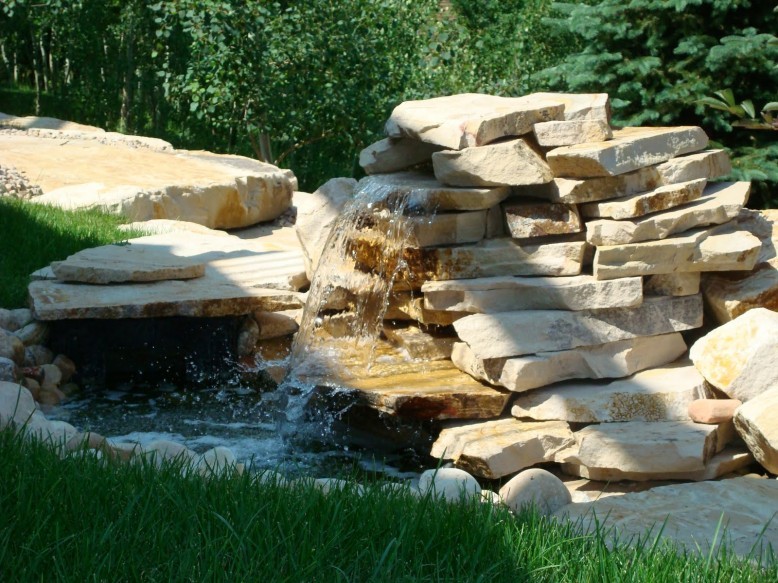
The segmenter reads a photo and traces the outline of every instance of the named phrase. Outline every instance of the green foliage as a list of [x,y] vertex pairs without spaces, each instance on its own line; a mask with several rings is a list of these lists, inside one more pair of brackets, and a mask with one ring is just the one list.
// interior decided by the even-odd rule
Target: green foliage
[[0,480],[0,579],[4,581],[366,581],[409,582],[428,581],[541,582],[550,581],[700,582],[707,581],[776,581],[778,564],[737,558],[725,552],[711,553],[710,559],[693,552],[685,554],[650,537],[609,547],[603,533],[582,536],[575,526],[548,520],[529,510],[516,518],[505,508],[482,503],[448,504],[427,497],[415,498],[406,490],[381,490],[380,483],[368,484],[362,496],[352,486],[324,495],[306,481],[287,486],[264,482],[251,473],[204,480],[196,475],[181,476],[182,464],[164,464],[159,470],[151,463],[126,464],[99,460],[83,451],[62,459],[39,443],[26,441],[0,430],[0,473],[9,479]]
[[7,308],[25,307],[27,302],[27,287],[32,273],[49,265],[52,261],[61,260],[80,250],[139,236],[140,232],[119,230],[118,225],[123,222],[120,218],[95,211],[65,211],[52,207],[0,196],[0,307]]
[[[724,144],[732,155],[737,177],[749,176],[766,183],[755,185],[757,194],[751,198],[756,207],[778,204],[778,178],[773,161],[778,158],[778,146],[770,132],[751,133],[734,130],[730,111],[754,117],[751,105],[774,101],[778,91],[778,46],[772,33],[778,28],[778,14],[769,3],[746,0],[634,0],[630,2],[604,0],[593,4],[554,4],[561,16],[545,20],[549,25],[577,36],[586,47],[578,54],[570,55],[561,63],[542,72],[541,78],[563,91],[606,91],[611,95],[615,123],[626,125],[702,125],[713,141]],[[720,108],[710,108],[712,96],[728,87],[735,88],[736,93],[747,93],[750,99],[740,104],[729,103],[724,93],[719,95],[725,105]]]

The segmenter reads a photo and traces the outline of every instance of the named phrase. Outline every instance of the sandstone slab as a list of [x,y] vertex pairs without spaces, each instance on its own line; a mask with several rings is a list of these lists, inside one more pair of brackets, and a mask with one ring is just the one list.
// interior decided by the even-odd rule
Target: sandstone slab
[[778,209],[769,209],[758,211],[743,209],[734,222],[739,226],[758,237],[763,245],[753,271],[746,273],[742,272],[705,274],[702,281],[703,293],[707,304],[721,324],[733,319],[752,308],[762,307],[778,311],[778,228]]
[[558,461],[582,465],[590,468],[610,469],[627,472],[659,474],[698,471],[705,471],[705,465],[734,435],[731,424],[716,425],[698,424],[688,421],[664,421],[650,422],[636,421],[609,423],[588,426],[574,433],[578,447],[572,452],[561,452],[557,457]]
[[431,310],[424,307],[424,299],[413,292],[393,292],[389,298],[389,303],[384,318],[386,320],[412,320],[425,325],[444,326],[450,326],[455,321],[469,314],[461,312],[442,310]]
[[734,421],[737,431],[756,460],[771,473],[778,474],[778,383],[774,383],[772,388],[754,397],[737,409],[734,416]]
[[614,468],[589,468],[583,465],[572,463],[561,463],[562,471],[567,474],[593,480],[606,482],[629,481],[639,482],[673,480],[697,481],[713,480],[720,477],[743,469],[754,463],[754,457],[742,446],[727,446],[720,452],[714,455],[706,462],[703,470],[672,472],[651,472],[622,471]]
[[542,156],[524,138],[519,138],[478,147],[471,147],[456,151],[448,150],[437,152],[432,155],[433,167],[436,178],[442,183],[459,186],[476,187],[508,185],[512,186],[548,183],[555,177]]
[[547,160],[555,176],[579,178],[621,175],[642,168],[663,162],[680,155],[702,150],[708,146],[708,138],[700,127],[689,126],[659,128],[653,127],[628,127],[614,132],[612,140],[595,144],[581,144],[557,148],[547,153]]
[[750,271],[757,261],[762,241],[746,231],[738,230],[735,225],[725,224],[717,227],[698,229],[660,240],[618,245],[597,246],[593,266],[594,276],[598,279],[683,272],[725,271]]
[[466,343],[455,343],[451,356],[455,365],[472,376],[497,386],[501,386],[515,392],[522,392],[571,379],[591,378],[595,379],[624,377],[645,369],[666,364],[680,357],[686,350],[686,346],[679,332],[657,336],[641,337],[606,343],[601,345],[554,352],[543,352],[532,355],[508,358],[478,359]]
[[477,358],[488,359],[552,351],[566,350],[580,346],[592,346],[640,336],[652,336],[696,328],[702,325],[702,297],[696,296],[646,298],[640,306],[629,308],[616,308],[575,312],[552,310],[519,311],[496,314],[474,314],[456,321],[454,326],[460,338],[470,346]]
[[502,204],[508,232],[512,238],[530,238],[577,233],[583,231],[583,225],[577,206],[559,203],[525,202],[511,202]]
[[556,147],[595,142],[601,142],[612,138],[612,131],[607,122],[600,120],[566,120],[562,121],[556,121],[542,122],[535,124],[533,130],[538,144],[542,147]]
[[34,177],[44,193],[36,198],[36,202],[72,209],[97,208],[138,221],[169,218],[194,222],[213,228],[239,228],[274,219],[289,207],[296,182],[291,172],[254,160],[237,156],[224,156],[202,152],[172,151],[128,147],[120,142],[104,144],[94,140],[72,139],[66,136],[57,139],[36,137],[24,134],[0,136],[0,161]]
[[747,202],[750,191],[750,182],[738,182],[734,183],[717,183],[709,185],[705,190],[702,198],[675,208],[654,213],[644,217],[628,220],[595,220],[587,222],[587,240],[594,245],[617,245],[652,240],[664,239],[674,234],[681,233],[693,228],[724,223],[736,218]]
[[546,100],[560,103],[564,105],[564,120],[600,120],[609,125],[610,119],[610,101],[607,93],[578,94],[570,93],[539,92],[529,95],[532,99]]
[[370,145],[361,151],[359,158],[359,164],[367,174],[387,173],[405,169],[430,160],[433,152],[439,151],[443,147],[409,138],[387,138]]
[[97,318],[132,318],[182,315],[203,317],[247,314],[257,310],[275,311],[300,307],[301,301],[297,291],[307,284],[302,256],[291,229],[278,229],[271,236],[246,240],[235,237],[212,237],[200,234],[175,233],[149,236],[130,240],[131,246],[140,243],[163,248],[178,256],[192,258],[206,265],[204,275],[195,279],[119,284],[100,286],[44,280],[31,282],[29,290],[36,318],[42,320]]
[[425,307],[434,310],[446,310],[475,313],[491,313],[524,310],[553,309],[566,310],[579,310],[637,306],[643,302],[642,280],[637,277],[600,281],[589,275],[563,277],[496,277],[426,282],[422,286]]
[[407,195],[407,201],[406,205],[410,210],[421,209],[429,212],[448,211],[467,211],[486,210],[496,205],[509,196],[510,190],[507,186],[479,188],[455,187],[442,184],[431,175],[419,172],[398,172],[390,174],[378,174],[364,178],[359,183],[359,188],[363,190],[374,189],[384,189],[391,196],[398,196]]
[[549,184],[519,187],[515,187],[518,194],[537,197],[556,202],[578,204],[623,197],[653,190],[664,185],[675,184],[700,179],[711,179],[724,176],[730,173],[731,167],[730,159],[724,150],[707,150],[702,152],[676,157],[662,163],[617,176],[577,179],[557,177]]
[[[431,281],[511,275],[538,275],[555,276],[578,275],[581,270],[587,243],[579,240],[552,241],[543,244],[534,242],[530,243],[502,238],[485,240],[475,245],[425,248],[405,248],[402,253],[402,258],[405,263],[404,269],[398,273],[398,280],[405,280],[418,288],[424,281]],[[381,236],[361,236],[355,243],[354,250],[358,266],[369,270],[386,263],[386,256]],[[385,265],[388,272],[394,272],[397,265],[390,259],[389,265]]]
[[[399,228],[405,245],[416,248],[449,245],[457,245],[480,242],[484,237],[486,232],[487,210],[479,211],[441,212],[424,216],[406,216],[401,219],[402,224]],[[374,217],[374,227],[380,231],[386,233],[390,232],[396,225],[397,219],[392,217],[389,213],[381,213]]]
[[514,419],[498,419],[489,421],[455,425],[443,429],[432,447],[431,455],[436,458],[453,460],[455,465],[479,477],[496,479],[542,462],[552,460],[555,453],[574,444],[575,440],[567,422],[524,422]]
[[645,295],[654,296],[676,296],[693,295],[700,292],[701,273],[697,272],[688,272],[686,273],[675,273],[651,275],[643,278],[643,290]]
[[414,325],[406,326],[396,326],[388,325],[385,321],[383,331],[389,342],[406,350],[411,358],[421,360],[434,360],[449,359],[456,338],[450,335],[435,333],[431,331],[425,331]]
[[517,397],[511,410],[512,415],[518,418],[530,418],[536,420],[561,420],[577,423],[591,423],[633,421],[680,421],[688,419],[688,407],[693,401],[709,396],[709,391],[705,385],[705,380],[689,361],[679,361],[669,365],[652,368],[637,373],[630,377],[605,383],[577,381],[530,391]]
[[173,279],[189,279],[203,276],[205,272],[205,264],[191,257],[181,257],[172,253],[165,246],[155,242],[137,241],[133,243],[128,242],[82,250],[62,261],[52,263],[51,267],[56,278],[62,281],[98,284],[159,281]]
[[662,186],[650,191],[600,202],[587,203],[581,206],[581,214],[587,218],[593,218],[608,217],[616,220],[634,218],[679,206],[697,199],[701,196],[706,183],[706,179],[698,179],[692,181]]
[[404,102],[395,108],[385,126],[386,135],[393,138],[408,137],[456,150],[487,144],[505,136],[516,136],[528,133],[536,122],[562,119],[564,105],[558,101],[529,96],[510,98],[471,93]]
[[[744,557],[767,559],[778,545],[778,525],[774,520],[775,502],[778,498],[778,481],[746,477],[740,477],[729,480],[663,486],[643,492],[602,498],[594,502],[571,504],[559,510],[555,515],[574,521],[582,521],[582,526],[589,532],[610,532],[609,537],[623,541],[634,537],[653,538],[658,535],[691,552],[705,556],[725,543],[728,550]],[[721,526],[726,529],[722,537]]]
[[764,308],[756,308],[743,314],[737,318],[713,330],[699,340],[691,347],[690,357],[700,372],[711,384],[731,397],[745,402],[774,387],[778,382],[778,313]]
[[688,409],[688,414],[690,419],[697,423],[717,424],[727,422],[733,419],[735,411],[743,403],[736,399],[727,399],[701,398],[690,403]]

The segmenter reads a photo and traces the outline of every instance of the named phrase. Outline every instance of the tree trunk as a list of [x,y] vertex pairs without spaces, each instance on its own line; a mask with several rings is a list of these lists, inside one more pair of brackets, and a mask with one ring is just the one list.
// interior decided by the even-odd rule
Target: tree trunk
[[32,53],[35,90],[35,100],[34,111],[36,116],[40,116],[41,106],[42,80],[40,59],[38,55],[36,39],[35,38],[34,30],[30,29],[30,33]]
[[134,80],[134,23],[130,21],[125,39],[125,63],[121,102],[121,118],[120,123],[121,131],[128,132],[131,130],[131,110],[133,98]]

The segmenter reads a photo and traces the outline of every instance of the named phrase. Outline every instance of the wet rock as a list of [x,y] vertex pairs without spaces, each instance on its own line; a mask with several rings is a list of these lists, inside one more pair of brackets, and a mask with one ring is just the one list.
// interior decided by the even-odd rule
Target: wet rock
[[572,502],[571,494],[560,479],[549,472],[539,468],[531,468],[520,473],[503,486],[499,493],[501,499],[513,512],[518,513],[530,506],[535,506],[541,515],[549,516]]
[[0,358],[4,358],[12,360],[16,364],[20,366],[24,363],[25,348],[23,343],[18,337],[13,334],[0,329]]
[[265,340],[289,336],[295,333],[299,328],[299,323],[298,321],[301,316],[301,310],[291,310],[278,312],[256,311],[253,313],[253,317],[259,327],[259,340]]
[[237,352],[240,357],[248,355],[253,353],[260,337],[260,330],[256,321],[252,318],[244,318],[238,335],[237,348]]
[[748,271],[753,268],[758,257],[761,244],[758,238],[729,224],[707,229],[698,229],[661,240],[619,245],[598,246],[594,259],[594,274],[597,279],[682,272],[715,271]]
[[136,455],[141,453],[142,449],[140,445],[136,443],[113,443],[109,441],[110,453],[111,456],[116,459],[123,462],[128,462]]
[[593,346],[553,352],[544,352],[526,356],[491,359],[478,359],[466,343],[455,343],[451,357],[456,366],[474,377],[515,392],[522,392],[566,380],[584,378],[616,378],[628,376],[641,370],[670,363],[686,352],[686,345],[679,333],[658,336],[640,337]]
[[581,144],[554,149],[547,153],[547,160],[555,176],[581,178],[619,175],[665,161],[680,155],[701,150],[708,146],[708,139],[701,128],[688,126],[667,128],[643,127],[628,127],[614,132],[612,140],[595,144]]
[[545,160],[526,140],[520,138],[478,147],[470,147],[460,150],[445,150],[432,155],[433,166],[436,178],[443,183],[458,186],[474,187],[495,186],[514,186],[549,183],[554,176]]
[[[487,212],[483,211],[470,211],[437,213],[433,216],[407,217],[403,220],[404,224],[404,244],[410,247],[432,247],[442,245],[454,245],[479,242],[485,237]],[[376,227],[383,232],[388,232],[392,227],[391,218],[387,216],[377,221]]]
[[220,476],[235,472],[236,466],[236,459],[234,453],[226,447],[219,446],[211,449],[196,458],[194,462],[196,470],[200,475],[207,476]]
[[461,340],[467,343],[477,358],[490,359],[542,352],[566,350],[580,346],[592,346],[642,336],[652,336],[696,328],[702,325],[702,297],[696,296],[646,298],[640,307],[618,308],[572,312],[556,310],[540,310],[508,312],[497,314],[474,314],[456,321],[454,326]]
[[690,419],[696,423],[717,424],[727,422],[732,420],[735,412],[742,402],[736,399],[724,399],[704,398],[690,402],[688,408],[688,414]]
[[457,468],[441,468],[433,470],[426,470],[420,476],[418,488],[422,494],[430,494],[434,497],[441,497],[450,502],[460,502],[472,497],[477,497],[481,495],[481,487],[476,479],[465,471]]
[[367,174],[389,173],[405,169],[430,160],[433,153],[442,149],[442,146],[432,144],[409,138],[386,138],[372,144],[360,152],[359,163]]
[[28,377],[24,377],[21,382],[22,386],[23,386],[29,390],[35,401],[40,401],[40,391],[41,387],[39,382],[32,378]]
[[77,432],[65,445],[67,451],[76,451],[86,449],[98,450],[107,452],[109,449],[109,445],[105,437],[95,432]]
[[642,282],[640,278],[627,278],[599,281],[588,275],[566,277],[495,277],[460,280],[430,281],[423,284],[424,306],[429,309],[476,313],[492,313],[522,310],[554,309],[565,310],[579,310],[637,306],[643,302]]
[[65,396],[65,397],[69,399],[74,396],[80,393],[80,388],[77,384],[72,382],[67,382],[69,383],[62,384],[59,388]]
[[530,238],[577,233],[583,231],[583,224],[576,206],[559,203],[529,202],[511,202],[502,204],[508,232],[512,238]]
[[195,459],[196,454],[185,446],[181,444],[168,440],[155,440],[148,444],[144,447],[142,453],[145,458],[152,462],[155,466],[159,467],[166,462],[173,462],[188,463]]
[[450,335],[434,334],[422,330],[417,326],[412,325],[400,327],[388,326],[385,322],[383,331],[390,343],[406,350],[411,358],[430,361],[434,360],[449,359],[456,337]]
[[587,203],[581,206],[581,214],[587,218],[607,217],[617,220],[641,217],[648,214],[672,208],[699,199],[702,195],[707,179],[698,179],[692,181],[662,186],[650,191],[600,202]]
[[9,382],[14,383],[22,378],[22,374],[19,368],[13,360],[0,356],[0,382]]
[[39,392],[38,401],[43,407],[49,408],[58,406],[67,399],[65,395],[59,388],[52,386],[42,386]]
[[558,101],[530,95],[518,98],[509,98],[479,94],[461,94],[416,101],[406,101],[395,108],[385,126],[386,135],[393,138],[408,137],[456,150],[487,144],[505,136],[516,136],[529,133],[536,122],[562,119],[564,105]]
[[750,182],[738,182],[734,183],[715,183],[706,187],[703,198],[669,210],[657,212],[642,218],[631,220],[596,220],[587,222],[587,240],[594,245],[617,245],[652,240],[664,239],[672,235],[694,228],[725,223],[738,216],[746,202],[750,191]]
[[0,381],[0,429],[10,426],[20,427],[29,421],[36,409],[36,405],[31,393],[25,388],[16,383]]
[[296,193],[294,200],[297,211],[297,221],[295,225],[295,232],[301,244],[305,260],[305,269],[310,281],[313,275],[330,232],[339,215],[349,200],[353,198],[357,188],[357,180],[350,178],[333,178],[321,186],[313,194],[303,193]]
[[679,296],[694,295],[699,293],[700,289],[701,274],[698,272],[680,273],[658,274],[644,277],[643,282],[644,282],[643,289],[645,295],[652,296]]
[[778,474],[778,384],[774,383],[771,388],[755,396],[736,410],[734,417],[735,428],[756,460],[771,473]]
[[41,384],[42,388],[58,388],[62,380],[62,372],[55,364],[48,364],[40,366],[39,368],[42,374],[42,380]]
[[68,383],[75,373],[77,369],[75,363],[68,357],[62,354],[59,354],[53,359],[52,364],[60,370],[61,374],[61,383]]
[[387,192],[387,196],[407,195],[407,209],[423,209],[427,211],[473,211],[490,209],[509,196],[510,188],[506,186],[488,187],[483,188],[450,186],[442,184],[432,175],[421,172],[399,172],[390,174],[380,174],[363,178],[359,183],[359,189],[377,190],[381,189]]
[[556,147],[595,142],[601,142],[612,138],[612,132],[607,122],[600,120],[567,120],[563,121],[557,121],[541,122],[534,125],[533,130],[536,140],[541,147]]
[[750,309],[761,306],[778,312],[778,234],[778,209],[767,209],[759,211],[743,209],[734,221],[738,226],[748,231],[760,239],[762,246],[757,262],[752,272],[704,274],[702,286],[706,302],[720,324],[728,322]]
[[690,357],[699,371],[711,384],[731,397],[746,402],[763,392],[771,389],[778,384],[778,313],[764,308],[756,308],[713,330],[699,340],[691,347]]
[[31,311],[26,308],[19,308],[10,310],[0,309],[0,328],[10,332],[14,332],[22,328],[33,321],[33,317]]
[[527,392],[517,397],[511,410],[512,415],[519,418],[526,417],[537,420],[563,420],[574,423],[637,421],[656,421],[687,420],[689,403],[709,395],[704,379],[690,362],[685,359],[665,366],[651,368],[637,373],[630,377],[605,383],[579,381]]
[[567,423],[554,421],[548,422],[526,422],[509,418],[489,421],[454,425],[444,428],[433,445],[431,452],[432,457],[453,460],[457,467],[461,468],[477,476],[490,479],[500,478],[536,464],[553,460],[556,453],[574,444],[575,440]]

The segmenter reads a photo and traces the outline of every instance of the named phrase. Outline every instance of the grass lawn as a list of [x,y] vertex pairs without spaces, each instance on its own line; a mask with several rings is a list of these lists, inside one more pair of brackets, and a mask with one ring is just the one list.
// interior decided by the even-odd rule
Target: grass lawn
[[61,459],[40,444],[24,442],[6,430],[0,436],[0,581],[387,581],[517,582],[534,581],[668,581],[778,581],[778,564],[763,568],[726,555],[711,558],[680,554],[663,544],[608,549],[600,537],[578,535],[574,527],[553,523],[530,513],[515,517],[507,510],[487,504],[449,504],[411,497],[407,492],[385,492],[372,483],[360,497],[352,489],[323,495],[305,483],[287,487],[261,483],[254,474],[210,479],[181,475],[180,466],[166,465],[159,471],[148,465],[123,465],[86,456]]
[[12,308],[27,307],[27,289],[30,274],[36,270],[48,266],[52,261],[61,260],[82,249],[111,243],[141,235],[141,233],[127,233],[118,229],[118,225],[126,221],[122,218],[96,211],[66,211],[56,208],[6,197],[0,197],[0,308]]

